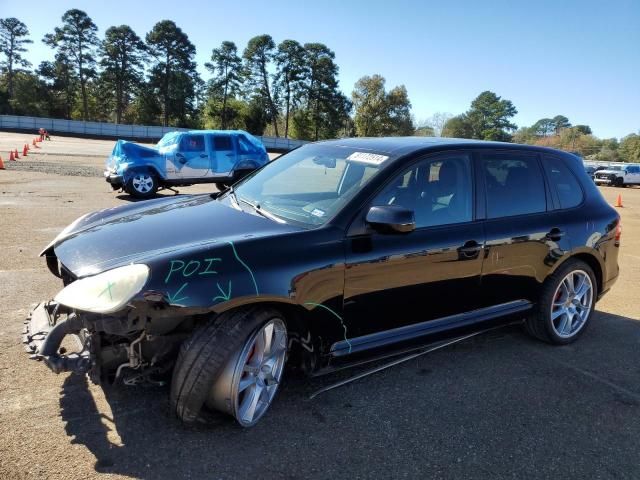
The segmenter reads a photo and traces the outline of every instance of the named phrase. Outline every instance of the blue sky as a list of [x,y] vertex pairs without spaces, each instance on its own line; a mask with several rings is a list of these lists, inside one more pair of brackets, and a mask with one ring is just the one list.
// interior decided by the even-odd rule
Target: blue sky
[[640,130],[640,0],[512,1],[490,1],[324,0],[318,2],[274,0],[269,1],[137,1],[133,0],[75,1],[61,0],[36,4],[12,0],[0,0],[0,17],[15,16],[27,24],[34,42],[27,58],[35,65],[54,56],[52,51],[41,43],[41,38],[59,24],[61,15],[69,8],[84,9],[99,27],[101,37],[110,25],[129,24],[142,38],[158,20],[172,19],[187,33],[197,49],[197,63],[206,79],[203,63],[209,59],[211,50],[225,40],[234,41],[242,51],[248,39],[257,34],[268,33],[278,42],[290,38],[302,42],[323,42],[336,52],[342,90],[349,96],[356,80],[362,76],[378,73],[386,77],[388,89],[399,84],[406,85],[417,121],[441,111],[457,114],[467,110],[471,101],[482,91],[491,90],[513,102],[519,111],[514,121],[519,125],[529,125],[541,118],[564,114],[575,124],[588,124],[599,137],[621,137]]

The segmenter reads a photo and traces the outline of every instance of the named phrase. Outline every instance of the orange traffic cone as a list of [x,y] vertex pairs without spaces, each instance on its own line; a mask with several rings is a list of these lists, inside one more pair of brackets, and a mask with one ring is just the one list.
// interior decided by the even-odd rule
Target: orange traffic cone
[[15,161],[14,155],[13,151],[10,151],[9,157],[9,161]]
[[34,138],[33,143],[34,147],[36,148],[40,148],[40,146],[36,143],[40,140],[37,140],[37,138]]
[[28,147],[26,143],[23,148],[23,157],[27,156],[28,152]]
[[617,198],[617,201],[615,207],[622,208],[623,208],[622,200],[621,195],[620,193]]
[[14,152],[14,157],[16,160],[20,158],[18,152],[17,147]]
[[4,170],[5,168],[1,155],[0,157],[0,170]]

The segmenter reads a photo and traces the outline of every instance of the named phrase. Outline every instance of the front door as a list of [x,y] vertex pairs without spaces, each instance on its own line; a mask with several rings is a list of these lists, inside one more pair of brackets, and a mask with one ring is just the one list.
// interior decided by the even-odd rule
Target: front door
[[347,348],[350,353],[412,337],[418,337],[459,319],[457,315],[477,307],[484,238],[482,223],[474,220],[474,194],[471,155],[465,151],[431,156],[418,162],[391,181],[370,205],[398,205],[415,211],[416,229],[408,234],[381,233],[370,229],[367,233],[347,238],[344,311],[347,326],[346,341],[334,346],[334,351]]
[[187,134],[183,135],[178,149],[175,155],[175,161],[177,177],[186,179],[191,178],[198,178],[208,176],[210,172],[210,160],[208,152],[206,151],[205,138],[204,134]]
[[235,166],[236,160],[236,153],[232,136],[228,134],[214,134],[212,137],[212,154],[211,152],[214,168],[214,175],[219,176],[228,176]]

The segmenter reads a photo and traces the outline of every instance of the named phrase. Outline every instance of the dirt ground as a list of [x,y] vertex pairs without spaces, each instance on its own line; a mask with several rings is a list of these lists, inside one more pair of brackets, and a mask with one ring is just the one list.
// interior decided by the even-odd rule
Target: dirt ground
[[[114,142],[55,137],[16,162],[8,162],[8,149],[20,148],[34,137],[0,132],[0,154],[7,168],[0,173],[0,478],[247,478],[482,478],[640,478],[640,301],[640,188],[601,189],[610,204],[622,193],[621,279],[598,305],[592,324],[577,344],[553,348],[531,340],[514,326],[427,356],[309,400],[310,393],[347,375],[343,373],[317,379],[288,378],[269,414],[253,429],[243,430],[223,416],[211,424],[188,429],[172,418],[167,406],[168,388],[103,388],[87,384],[83,376],[51,373],[41,364],[29,360],[21,344],[22,323],[31,303],[52,297],[62,286],[49,272],[38,253],[64,226],[88,211],[125,204],[128,198],[113,192],[99,174]],[[213,185],[180,188],[181,193],[209,192]]]

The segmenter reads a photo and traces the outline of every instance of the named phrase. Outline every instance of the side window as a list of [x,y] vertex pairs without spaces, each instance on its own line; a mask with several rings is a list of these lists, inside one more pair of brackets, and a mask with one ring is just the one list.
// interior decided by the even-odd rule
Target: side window
[[181,150],[184,152],[201,152],[205,150],[204,141],[204,135],[186,135],[182,137],[181,146]]
[[395,177],[374,200],[373,205],[397,205],[414,211],[417,228],[467,222],[471,221],[473,215],[471,161],[470,156],[465,153],[434,157],[424,160]]
[[215,151],[228,151],[233,150],[232,144],[230,136],[226,135],[214,135],[213,138],[213,147]]
[[565,164],[563,160],[557,157],[545,156],[543,163],[551,188],[557,192],[561,208],[565,209],[574,207],[580,204],[583,199],[583,193],[579,183],[572,172]]
[[487,218],[497,218],[543,212],[546,210],[546,200],[544,180],[536,156],[532,155],[524,155],[519,153],[507,154],[482,154],[481,167],[485,179],[487,199]]
[[237,136],[238,146],[239,152],[242,154],[248,154],[255,153],[256,150],[250,141],[248,141],[243,135],[239,135]]

